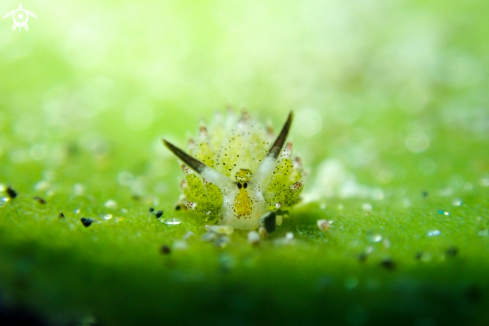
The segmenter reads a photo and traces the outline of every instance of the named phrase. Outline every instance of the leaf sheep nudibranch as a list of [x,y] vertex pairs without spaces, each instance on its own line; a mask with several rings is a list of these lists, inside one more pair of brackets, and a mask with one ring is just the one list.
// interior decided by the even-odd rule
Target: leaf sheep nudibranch
[[196,140],[190,140],[188,154],[168,141],[162,140],[166,147],[185,163],[181,165],[184,176],[181,186],[183,193],[181,201],[185,206],[208,217],[217,216],[220,225],[228,225],[236,229],[249,230],[259,228],[260,218],[270,211],[275,211],[282,207],[290,206],[297,202],[299,195],[302,190],[305,177],[300,158],[292,156],[292,142],[284,144],[292,124],[293,116],[291,111],[278,137],[274,140],[272,129],[251,118],[247,112],[243,111],[240,117],[231,112],[225,117],[218,113],[208,127],[201,126]]

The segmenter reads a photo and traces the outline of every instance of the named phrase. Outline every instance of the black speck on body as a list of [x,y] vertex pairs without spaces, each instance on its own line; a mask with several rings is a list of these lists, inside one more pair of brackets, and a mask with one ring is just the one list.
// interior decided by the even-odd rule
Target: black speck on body
[[168,245],[164,245],[160,248],[160,252],[165,255],[169,255],[171,252],[171,250],[169,246]]
[[156,218],[160,218],[163,214],[163,211],[161,210],[157,211],[155,214]]
[[383,260],[382,259],[381,266],[388,270],[394,270],[396,267],[395,263],[389,258],[387,258]]
[[88,218],[81,218],[80,220],[82,224],[86,227],[88,227],[92,224],[92,220]]
[[39,203],[44,205],[45,203],[46,205],[46,201],[42,198],[40,197],[35,196],[37,197],[32,198],[35,200]]
[[17,193],[11,186],[8,186],[6,190],[7,195],[11,198],[13,199],[17,197],[18,194]]
[[63,212],[60,212],[58,216],[60,218],[65,218],[65,216]]
[[449,248],[448,248],[445,253],[447,257],[455,257],[458,253],[459,251],[457,247],[453,246]]
[[151,213],[153,213],[155,209],[152,207],[150,207],[148,211]]

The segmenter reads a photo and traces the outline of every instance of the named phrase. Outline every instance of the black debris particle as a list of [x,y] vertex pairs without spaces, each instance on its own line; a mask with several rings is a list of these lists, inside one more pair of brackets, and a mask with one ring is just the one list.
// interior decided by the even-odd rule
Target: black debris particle
[[63,212],[60,212],[58,216],[60,219],[63,218],[65,218],[65,216]]
[[44,205],[45,203],[46,205],[46,201],[42,198],[40,197],[35,196],[37,197],[32,198],[35,200],[39,203]]
[[421,260],[421,259],[423,256],[423,252],[421,251],[417,252],[415,255],[415,259],[417,260]]
[[91,219],[87,218],[81,218],[80,220],[82,224],[86,227],[89,227],[92,223],[93,221]]
[[155,214],[156,218],[159,218],[163,216],[163,211],[157,211]]
[[448,248],[445,253],[447,257],[455,257],[458,253],[459,251],[457,247],[453,246],[449,248]]
[[427,191],[423,191],[422,193],[422,197],[425,198],[429,197],[429,193]]
[[178,211],[182,209],[181,205],[179,204],[178,203],[175,207],[175,210]]
[[358,260],[360,263],[364,263],[367,259],[368,258],[368,254],[364,252],[362,253],[358,256]]
[[395,263],[389,258],[387,258],[381,261],[381,266],[388,270],[394,270],[396,267]]
[[152,207],[150,207],[148,211],[149,213],[153,213],[155,209]]
[[18,194],[17,193],[11,186],[8,186],[6,190],[7,195],[12,199],[16,198]]
[[162,247],[161,245],[160,252],[165,255],[169,255],[171,252],[171,250],[169,246],[167,245],[163,245]]
[[276,230],[276,212],[274,211],[270,211],[261,217],[260,222],[260,224],[264,227],[267,232],[267,233],[271,233]]

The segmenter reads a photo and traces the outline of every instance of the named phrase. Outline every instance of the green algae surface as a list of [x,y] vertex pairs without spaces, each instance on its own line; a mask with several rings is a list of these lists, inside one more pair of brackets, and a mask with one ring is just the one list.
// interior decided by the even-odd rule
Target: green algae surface
[[[485,324],[489,314],[489,102],[488,21],[483,15],[489,8],[485,2],[374,2],[303,1],[299,3],[218,1],[162,2],[55,2],[23,4],[39,18],[29,20],[29,31],[11,31],[11,16],[0,23],[0,308],[26,310],[50,324],[151,325],[182,323],[223,325],[236,324],[287,324],[408,325]],[[238,109],[245,106],[255,118],[271,123],[277,130],[291,109],[296,117],[289,136],[309,173],[301,202],[291,209],[278,230],[256,246],[248,243],[247,232],[237,230],[228,236],[210,240],[200,215],[175,209],[181,176],[178,160],[161,145],[162,136],[183,148],[189,136],[197,132],[200,118],[206,120],[229,104]],[[330,229],[321,232],[316,223],[321,219],[329,221]],[[1,8],[6,13],[19,5],[9,0]],[[159,219],[148,209],[164,212]]]

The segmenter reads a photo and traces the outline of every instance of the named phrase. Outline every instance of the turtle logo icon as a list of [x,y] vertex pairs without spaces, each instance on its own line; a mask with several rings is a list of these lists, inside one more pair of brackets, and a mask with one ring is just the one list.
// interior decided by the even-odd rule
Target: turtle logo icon
[[13,16],[13,21],[12,30],[15,31],[18,27],[20,32],[21,31],[23,27],[27,32],[29,29],[29,27],[27,23],[28,22],[28,18],[29,16],[33,17],[37,19],[38,18],[33,12],[23,9],[23,7],[21,3],[20,2],[17,9],[9,12],[2,18],[6,18],[10,16]]

